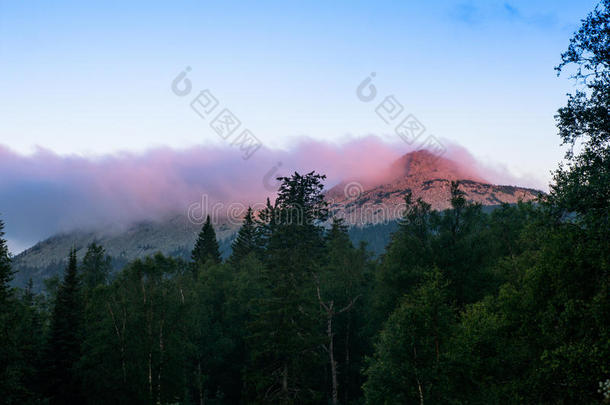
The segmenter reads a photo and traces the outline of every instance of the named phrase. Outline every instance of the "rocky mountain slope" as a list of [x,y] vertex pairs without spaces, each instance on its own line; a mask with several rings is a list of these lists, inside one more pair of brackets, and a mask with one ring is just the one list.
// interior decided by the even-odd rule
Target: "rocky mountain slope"
[[[13,265],[17,272],[15,276],[15,284],[22,286],[32,277],[36,288],[41,288],[41,280],[57,274],[62,270],[66,263],[68,253],[73,246],[77,249],[77,256],[79,260],[85,255],[88,245],[94,242],[103,246],[112,259],[114,268],[116,269],[137,258],[153,255],[158,252],[175,257],[188,259],[202,225],[189,220],[187,215],[176,215],[172,217],[157,221],[140,222],[125,228],[84,230],[58,234],[47,239],[26,250],[13,258]],[[237,230],[237,225],[221,224],[215,225],[217,236],[220,241],[221,252],[226,258],[230,250],[230,245]]]
[[353,225],[361,225],[381,223],[400,218],[405,207],[404,200],[406,194],[410,191],[414,200],[421,198],[436,210],[443,210],[450,207],[450,190],[452,181],[459,181],[461,189],[468,200],[487,206],[499,205],[505,203],[513,204],[522,201],[526,202],[536,199],[541,192],[534,189],[503,185],[494,185],[467,171],[457,162],[436,156],[425,150],[408,153],[392,164],[383,181],[376,184],[357,180],[342,182],[328,191],[327,196],[333,214]]

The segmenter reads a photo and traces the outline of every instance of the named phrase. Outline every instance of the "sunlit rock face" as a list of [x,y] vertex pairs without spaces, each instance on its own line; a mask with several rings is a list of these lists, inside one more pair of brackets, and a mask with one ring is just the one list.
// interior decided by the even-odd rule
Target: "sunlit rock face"
[[401,217],[405,206],[405,196],[410,190],[414,201],[419,198],[431,205],[432,209],[443,210],[450,207],[451,181],[459,181],[460,187],[468,201],[492,206],[504,203],[514,204],[520,201],[526,202],[536,199],[542,191],[509,185],[494,185],[452,160],[437,156],[425,150],[408,153],[393,163],[377,183],[355,179],[345,180],[328,191],[326,196],[333,214],[350,224],[360,225],[390,221]]

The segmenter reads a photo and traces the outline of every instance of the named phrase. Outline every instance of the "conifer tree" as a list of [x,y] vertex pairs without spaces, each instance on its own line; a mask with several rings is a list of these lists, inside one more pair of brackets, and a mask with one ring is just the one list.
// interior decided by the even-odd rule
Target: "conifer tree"
[[464,193],[460,188],[459,182],[451,182],[451,209],[446,211],[440,216],[436,227],[437,233],[432,240],[434,264],[442,270],[443,274],[452,285],[452,290],[456,303],[460,306],[477,301],[493,290],[495,284],[493,276],[488,270],[490,241],[485,237],[486,217],[482,212],[481,205],[467,201]]
[[213,225],[211,223],[210,216],[208,215],[204,224],[200,232],[191,256],[192,261],[197,264],[204,264],[207,260],[211,260],[217,264],[221,262],[221,256],[219,251],[219,247]]
[[375,274],[376,279],[374,288],[372,305],[374,309],[369,323],[372,333],[376,333],[386,318],[396,307],[402,295],[410,292],[422,281],[423,271],[433,265],[434,256],[432,244],[432,240],[436,230],[433,225],[437,220],[438,213],[431,210],[431,206],[420,198],[414,202],[410,191],[405,196],[406,209],[400,222],[398,230],[393,235],[379,266]]
[[319,271],[315,276],[317,295],[326,328],[326,341],[322,345],[328,357],[328,366],[330,373],[330,395],[332,404],[339,404],[339,390],[343,394],[344,402],[348,404],[349,390],[352,380],[350,376],[350,369],[358,358],[353,349],[353,343],[357,340],[354,331],[354,320],[358,302],[362,298],[367,258],[363,251],[354,248],[348,234],[347,227],[342,219],[335,218],[326,236],[326,252],[324,261]]
[[324,338],[319,327],[318,306],[312,274],[321,264],[324,242],[320,222],[327,218],[327,207],[322,193],[324,176],[312,172],[304,175],[296,173],[290,177],[283,177],[271,219],[267,216],[272,212],[263,212],[264,218],[272,225],[265,248],[265,265],[263,277],[269,294],[257,303],[253,321],[250,326],[250,375],[246,376],[247,382],[255,391],[256,401],[266,403],[319,403],[319,365],[322,360],[317,354]]
[[232,245],[232,254],[230,260],[231,264],[237,264],[250,253],[256,250],[256,225],[255,227],[253,212],[251,206],[248,209],[242,225],[235,240]]
[[264,251],[271,236],[276,227],[277,221],[277,214],[278,210],[276,204],[271,204],[270,199],[267,197],[265,208],[258,212],[257,218],[255,221],[255,240],[257,251]]
[[51,321],[51,327],[47,350],[48,380],[48,393],[51,404],[78,404],[82,402],[79,378],[75,370],[75,366],[80,357],[81,347],[81,330],[82,314],[81,289],[77,266],[76,250],[73,248],[70,252],[68,265],[65,271],[63,280],[58,290],[53,309]]
[[92,289],[98,285],[105,284],[108,280],[111,266],[110,257],[106,255],[105,249],[100,245],[99,245],[94,242],[88,246],[88,249],[83,259],[81,270],[84,287],[88,289]]
[[4,234],[4,224],[0,219],[0,306],[3,306],[12,294],[10,284],[13,278],[14,273],[11,267],[11,260],[6,242],[3,238]]
[[17,337],[19,345],[19,370],[21,390],[19,403],[37,403],[36,399],[40,393],[40,376],[39,371],[42,365],[41,362],[44,345],[43,322],[43,315],[40,306],[40,297],[35,294],[33,290],[33,280],[30,278],[20,298],[20,304],[19,319],[16,330]]
[[16,397],[16,393],[20,388],[18,379],[15,372],[18,360],[18,350],[16,338],[14,331],[16,321],[15,317],[16,303],[14,299],[13,288],[9,285],[13,277],[13,271],[11,267],[11,262],[6,241],[2,238],[4,235],[4,224],[0,220],[0,343],[0,397],[8,403],[14,402]]

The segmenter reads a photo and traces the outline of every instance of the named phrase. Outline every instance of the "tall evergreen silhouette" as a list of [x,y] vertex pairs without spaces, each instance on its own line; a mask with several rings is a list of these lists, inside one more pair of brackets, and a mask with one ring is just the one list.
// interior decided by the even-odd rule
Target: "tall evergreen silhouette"
[[6,301],[7,301],[11,294],[11,288],[9,284],[13,278],[13,271],[11,267],[11,260],[9,254],[8,248],[6,242],[3,238],[4,234],[4,224],[0,219],[0,305],[4,305]]
[[231,264],[238,264],[243,258],[256,249],[256,227],[254,222],[253,211],[250,206],[248,209],[242,225],[235,240],[232,245],[232,254],[230,260]]
[[70,252],[68,265],[65,271],[63,280],[58,290],[53,310],[47,352],[48,380],[48,393],[51,404],[78,404],[82,402],[79,379],[75,369],[75,365],[80,357],[81,343],[81,330],[82,314],[81,289],[77,266],[76,250],[73,248]]
[[106,253],[105,249],[100,245],[94,242],[88,246],[88,249],[83,259],[81,270],[83,284],[85,289],[92,289],[101,284],[105,284],[108,280],[111,268],[111,258]]
[[320,373],[311,371],[322,368],[317,352],[324,339],[318,327],[319,323],[318,314],[319,309],[310,273],[320,266],[324,242],[322,222],[328,217],[327,206],[322,192],[324,176],[312,172],[302,175],[296,172],[290,177],[280,177],[282,181],[275,204],[262,211],[260,217],[266,219],[269,232],[264,254],[265,267],[262,276],[267,289],[267,295],[255,301],[253,320],[249,325],[249,362],[248,369],[252,370],[246,377],[246,384],[252,388],[259,403],[315,403],[320,394],[315,390],[303,388],[317,386]]
[[191,258],[194,263],[204,264],[207,260],[211,260],[215,263],[221,263],[221,258],[215,232],[210,220],[210,216],[208,215],[202,229],[199,234],[194,248],[191,255]]
[[4,224],[0,220],[0,343],[0,397],[8,403],[14,400],[16,392],[18,388],[18,382],[14,370],[16,369],[15,365],[19,358],[17,351],[17,347],[18,343],[13,332],[15,323],[15,303],[13,295],[13,291],[10,285],[13,277],[13,272],[11,268],[11,262],[6,242],[3,238],[4,234],[3,230]]

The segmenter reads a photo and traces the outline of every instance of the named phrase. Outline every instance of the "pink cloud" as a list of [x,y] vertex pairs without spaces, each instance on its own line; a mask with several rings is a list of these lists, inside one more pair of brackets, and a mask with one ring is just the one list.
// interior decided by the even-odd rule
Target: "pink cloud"
[[[244,161],[236,148],[195,147],[183,150],[161,148],[142,153],[123,153],[90,157],[58,155],[48,150],[40,148],[30,155],[20,155],[0,145],[0,215],[7,225],[7,235],[22,244],[29,244],[60,231],[65,231],[75,228],[125,224],[143,220],[156,219],[175,213],[185,213],[189,205],[207,195],[210,202],[238,202],[246,204],[261,202],[274,194],[276,176],[289,174],[294,171],[306,172],[314,170],[327,175],[327,189],[344,179],[360,179],[366,181],[378,181],[392,162],[411,150],[403,143],[388,144],[374,135],[337,144],[303,138],[289,150],[260,149],[248,160]],[[516,180],[504,169],[491,169],[480,164],[464,149],[456,145],[447,144],[447,157],[492,182],[509,183]]]

